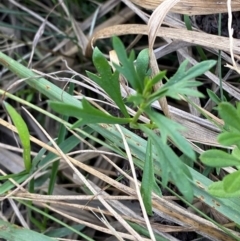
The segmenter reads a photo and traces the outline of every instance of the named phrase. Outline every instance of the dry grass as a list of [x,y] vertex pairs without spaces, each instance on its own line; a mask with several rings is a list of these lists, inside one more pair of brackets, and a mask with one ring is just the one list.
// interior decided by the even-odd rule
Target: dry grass
[[[76,84],[75,94],[79,99],[90,93],[89,99],[94,105],[106,108],[113,106],[108,96],[85,76],[85,70],[94,71],[90,58],[94,46],[99,46],[112,59],[110,52],[112,50],[108,39],[114,35],[121,36],[129,48],[140,49],[149,46],[153,73],[157,73],[165,57],[171,55],[177,68],[183,59],[188,59],[191,65],[195,65],[200,60],[193,50],[199,44],[211,58],[217,58],[218,51],[221,50],[221,57],[224,63],[233,66],[233,69],[225,69],[222,83],[217,71],[206,72],[203,83],[217,93],[221,87],[232,102],[240,100],[236,73],[240,50],[240,40],[208,34],[193,26],[193,31],[187,30],[181,14],[194,15],[227,12],[227,1],[182,1],[178,0],[152,1],[107,0],[102,2],[82,1],[79,5],[70,0],[67,5],[62,0],[56,5],[49,1],[28,1],[28,5],[20,1],[3,1],[0,5],[7,12],[1,12],[2,23],[9,24],[9,26],[0,25],[1,51],[25,64],[39,75],[43,75],[62,88],[66,88],[65,84],[69,82]],[[24,227],[38,230],[28,218],[25,206],[17,201],[28,200],[41,209],[48,208],[52,216],[71,226],[78,224],[84,225],[83,233],[95,240],[155,240],[153,231],[168,240],[191,240],[190,236],[184,237],[183,233],[193,232],[196,239],[196,233],[211,240],[236,240],[217,226],[235,227],[233,222],[206,204],[199,193],[194,202],[192,209],[179,202],[179,197],[167,192],[161,197],[154,194],[152,200],[155,216],[149,218],[144,209],[139,190],[139,182],[128,143],[120,128],[118,130],[122,137],[126,153],[115,153],[113,148],[95,133],[82,131],[82,135],[71,130],[67,130],[80,140],[73,153],[64,153],[54,139],[58,136],[57,122],[46,115],[30,108],[39,107],[48,111],[45,99],[26,86],[23,80],[19,80],[4,67],[1,71],[1,85],[3,89],[24,99],[30,98],[35,106],[26,105],[32,114],[25,112],[25,118],[31,130],[31,140],[33,144],[32,157],[37,156],[41,147],[58,156],[49,160],[20,185],[16,183],[16,187],[1,196],[3,206],[0,219],[14,222]],[[169,117],[185,126],[188,130],[183,133],[198,154],[213,146],[220,147],[216,139],[220,129],[189,105],[177,103],[164,99],[154,104],[155,109],[160,109]],[[17,173],[23,169],[23,160],[17,155],[23,151],[17,145],[12,133],[17,131],[6,119],[6,113],[2,110],[0,153],[1,173]],[[206,98],[204,102],[196,98],[191,100],[210,118],[222,126],[223,121],[216,116],[211,100]],[[60,160],[59,173],[52,195],[46,195],[49,183],[48,168],[56,158]],[[151,238],[144,237],[130,225],[128,221],[138,224],[149,231]],[[29,193],[25,185],[33,178],[39,180],[35,193]],[[48,221],[44,231],[61,227],[57,222]],[[121,95],[125,97],[135,91],[125,84]],[[200,209],[203,213],[212,217],[214,223],[199,215],[193,207]],[[82,240],[76,233],[66,235],[64,240]],[[240,1],[234,0],[231,6],[235,11],[240,10]],[[131,176],[121,165],[130,161]],[[14,105],[18,110],[25,103],[18,100]],[[200,172],[204,169],[199,162],[195,169]],[[116,180],[121,174],[125,180],[121,182]],[[42,220],[42,215],[35,213],[36,219]],[[234,168],[226,168],[224,172],[233,172]],[[18,14],[8,13],[6,9],[19,12]],[[240,236],[233,229],[229,229],[231,233]],[[70,76],[77,76],[76,82]],[[146,122],[146,117],[142,116],[142,120]],[[210,175],[214,179],[221,177]],[[171,71],[171,66],[165,66]],[[161,84],[155,88],[161,88]],[[7,93],[6,98],[11,96]],[[133,114],[134,110],[129,109]],[[52,145],[47,145],[51,141]]]

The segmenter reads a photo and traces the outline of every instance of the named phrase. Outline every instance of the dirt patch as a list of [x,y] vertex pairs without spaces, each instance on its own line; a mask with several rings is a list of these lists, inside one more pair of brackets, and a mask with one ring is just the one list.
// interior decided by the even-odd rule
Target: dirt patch
[[[218,24],[219,16],[218,14],[215,14],[211,15],[199,15],[195,16],[195,22],[200,29],[207,33],[218,35]],[[239,39],[240,39],[240,12],[233,12],[232,15],[232,27],[234,30],[233,37]],[[224,36],[228,37],[229,36],[228,29],[228,15],[227,13],[223,13],[221,17],[222,25],[221,31],[221,35]]]

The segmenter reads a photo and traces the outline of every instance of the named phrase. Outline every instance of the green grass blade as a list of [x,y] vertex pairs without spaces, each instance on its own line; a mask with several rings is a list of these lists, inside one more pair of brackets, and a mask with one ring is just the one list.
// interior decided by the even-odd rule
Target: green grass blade
[[9,241],[24,241],[28,240],[41,241],[51,241],[55,240],[51,238],[40,233],[24,228],[19,227],[13,224],[0,220],[0,227],[1,231],[0,233],[0,237]]
[[161,137],[164,143],[167,143],[167,137],[170,137],[176,147],[177,147],[186,155],[193,160],[196,158],[196,155],[188,141],[184,138],[180,132],[181,131],[185,130],[185,128],[176,122],[175,122],[168,118],[150,109],[149,108],[146,112],[150,118],[157,126],[161,134]]
[[[52,195],[56,181],[60,162],[59,159],[52,164],[50,180],[49,181],[48,191],[48,195]],[[59,145],[64,141],[67,131],[65,125],[61,124],[60,123],[60,128],[57,140],[57,144]],[[72,94],[73,94],[74,88],[74,84],[72,83],[70,83],[69,93]],[[47,216],[44,217],[43,225],[45,228],[46,230],[48,218],[44,218]],[[63,116],[62,119],[67,122],[68,122],[69,117],[67,116]],[[45,209],[45,211],[47,214],[49,210],[47,209]]]
[[[56,180],[59,165],[59,161],[57,161],[53,163],[51,171],[51,175],[48,190],[48,195],[51,195],[53,192],[54,187]],[[57,140],[57,144],[59,145],[64,141],[67,131],[67,130],[65,126],[66,125],[60,124],[60,128]],[[72,83],[70,83],[70,87],[69,92],[71,94],[73,94],[74,88],[74,84]],[[63,116],[62,119],[66,122],[68,122],[69,117],[67,116]]]
[[23,149],[23,157],[25,168],[26,171],[29,172],[31,168],[32,164],[31,162],[30,149],[31,149],[30,144],[30,135],[27,126],[25,122],[22,118],[12,106],[6,102],[4,102],[4,105],[14,124],[18,131],[19,136]]
[[[50,230],[46,232],[45,231],[45,235],[52,237],[60,238],[63,237],[70,235],[74,232],[73,231],[68,229],[69,228],[64,227],[62,228],[58,228]],[[76,224],[78,225],[73,225],[72,228],[74,228],[76,230],[80,231],[85,228],[85,226],[80,224]]]
[[[0,52],[0,63],[9,69],[21,78],[28,78],[25,82],[31,86],[39,91],[50,99],[55,100],[61,101],[73,105],[80,106],[81,102],[58,87],[51,83],[47,80],[43,78],[36,78],[36,74],[30,70],[14,60]],[[240,224],[240,207],[238,199],[230,199],[218,198],[214,197],[207,192],[207,187],[213,182],[204,176],[200,173],[189,167],[188,168],[193,177],[193,181],[194,197],[201,199],[205,203],[210,206],[214,208],[219,212],[233,221],[238,224]],[[145,157],[146,145],[146,141],[137,135],[133,133],[125,128],[121,128],[127,138],[128,142],[132,155],[136,157],[135,161],[138,161],[139,166],[143,165]],[[114,149],[115,145],[117,151],[120,148],[124,148],[121,136],[114,126],[110,125],[96,125],[90,124],[89,127],[100,134],[113,144],[110,148]],[[6,95],[15,100],[20,101],[20,103],[25,104],[43,113],[60,122],[63,120],[43,110],[12,95],[7,93]],[[156,150],[153,150],[153,155],[156,159]],[[6,93],[3,91],[0,92],[3,96]]]
[[[10,190],[14,187],[16,186],[10,181],[7,181],[3,183],[0,187],[0,195],[2,195],[9,191]],[[29,174],[20,175],[18,174],[19,175],[11,178],[15,181],[15,182],[19,184],[23,182],[28,178]]]
[[52,100],[56,100],[74,105],[81,106],[81,102],[74,98],[72,96],[44,78],[43,78],[39,76],[29,69],[11,58],[1,52],[0,53],[0,64],[1,64],[10,70],[18,76],[18,77],[22,79],[26,79],[25,82],[32,87],[40,92],[47,97]]
[[152,193],[154,178],[153,160],[152,155],[152,144],[151,139],[148,139],[147,147],[146,152],[146,157],[144,167],[142,180],[141,187],[141,193],[146,211],[147,211],[148,215],[152,215]]
[[[214,197],[208,193],[208,188],[213,182],[209,179],[193,169],[187,166],[188,169],[192,176],[193,180],[193,188],[194,196],[202,200],[203,202],[212,207],[222,214],[238,224],[240,224],[240,207],[239,200],[236,198],[229,199],[219,198]],[[143,139],[139,137],[139,136],[124,128],[122,128],[124,135],[128,137],[128,142],[132,155],[135,156],[139,167],[143,168],[144,161],[145,159],[147,142]],[[110,141],[116,146],[123,148],[122,138],[119,133],[114,126],[108,125],[104,126],[104,128],[96,125],[90,125],[94,130],[98,132]],[[155,147],[153,150],[153,157],[158,158]],[[155,166],[155,174],[159,174],[159,172]]]
[[[34,211],[41,214],[46,216],[51,220],[52,220],[57,223],[63,226],[64,227],[65,227],[77,234],[83,238],[88,241],[94,241],[93,239],[82,233],[68,225],[56,218],[51,215],[47,214],[43,211],[35,207],[31,206],[26,202],[21,200],[18,200],[19,203],[21,203],[26,206],[30,208]],[[30,239],[27,239],[23,241],[29,240]],[[52,237],[50,240],[52,241]],[[16,241],[18,241],[17,239]]]
[[154,148],[157,153],[158,158],[157,156],[156,162],[159,163],[162,170],[161,176],[164,184],[164,187],[168,182],[170,177],[171,177],[174,183],[187,200],[191,202],[193,199],[193,191],[192,186],[190,181],[192,178],[188,169],[181,161],[173,151],[167,144],[164,144],[162,140],[151,130],[142,125],[141,125],[140,129],[146,133],[149,138],[151,138],[154,145]]
[[[146,228],[135,223],[129,222],[128,220],[128,224],[135,230],[140,234],[145,236],[149,238],[150,238],[150,236],[148,230]],[[169,241],[169,239],[159,235],[160,234],[154,234],[156,239],[156,241]]]

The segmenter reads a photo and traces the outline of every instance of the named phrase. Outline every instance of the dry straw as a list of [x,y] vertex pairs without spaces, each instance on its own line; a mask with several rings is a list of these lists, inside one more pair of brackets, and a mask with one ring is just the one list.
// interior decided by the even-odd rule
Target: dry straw
[[[228,12],[227,9],[227,2],[226,0],[222,1],[216,0],[182,0],[177,3],[171,10],[171,12],[172,12],[191,15],[200,15],[217,13],[221,13]],[[135,4],[144,8],[153,10],[157,8],[160,4],[164,2],[166,0],[130,0]],[[232,7],[233,11],[239,11],[240,9],[240,1],[238,0],[232,0]]]

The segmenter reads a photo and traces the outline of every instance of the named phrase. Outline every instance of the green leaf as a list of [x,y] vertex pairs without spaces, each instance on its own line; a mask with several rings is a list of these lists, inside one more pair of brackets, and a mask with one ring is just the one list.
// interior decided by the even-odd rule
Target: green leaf
[[161,192],[156,182],[154,174],[153,160],[152,151],[152,144],[151,139],[148,139],[146,151],[146,157],[144,165],[142,182],[141,185],[141,192],[142,196],[146,211],[147,211],[148,215],[152,215],[152,192],[153,188],[157,189],[158,190],[157,192],[158,194],[161,193]]
[[156,180],[154,177],[153,190],[159,197],[162,197],[162,193],[160,188],[156,181]]
[[166,144],[167,138],[168,136],[172,140],[177,147],[186,155],[190,158],[194,160],[196,158],[195,153],[192,148],[190,144],[188,142],[182,135],[182,134],[178,132],[181,130],[185,130],[185,128],[179,124],[160,114],[150,109],[146,109],[145,111],[153,122],[156,124],[161,134],[162,139],[164,144]]
[[152,197],[151,199],[152,194],[153,182],[154,178],[153,163],[152,150],[152,146],[151,139],[148,139],[146,153],[146,157],[144,165],[142,182],[141,185],[141,193],[146,211],[149,214],[147,215],[152,215]]
[[215,182],[211,184],[208,188],[208,192],[212,195],[216,197],[227,198],[240,197],[240,190],[236,191],[237,192],[232,192],[230,193],[226,192],[223,186],[223,181],[217,181],[219,182]]
[[164,89],[167,88],[167,91],[165,95],[171,97],[175,99],[180,99],[179,95],[184,95],[200,97],[204,97],[204,95],[200,92],[198,90],[194,90],[193,87],[197,87],[201,85],[202,85],[202,83],[197,81],[190,81],[186,80],[173,84],[175,85],[168,85],[168,83],[163,87]]
[[187,79],[180,79],[179,82],[176,82],[175,79],[171,79],[165,84],[164,84],[162,88],[152,94],[149,98],[149,100],[151,103],[156,100],[163,96],[168,96],[175,99],[181,99],[180,95],[184,95],[200,97],[204,97],[204,95],[200,92],[198,90],[194,90],[193,87],[196,87],[201,85],[203,83],[194,80],[191,81]]
[[142,81],[140,81],[142,88],[144,87],[144,83],[143,81],[147,75],[149,67],[149,50],[147,49],[143,49],[139,54],[136,60],[136,70],[138,77],[138,79]]
[[236,144],[240,145],[240,133],[232,132],[225,132],[220,134],[219,134],[217,138],[218,142],[223,145],[228,146],[234,145]]
[[177,71],[174,75],[174,76],[171,77],[168,82],[167,81],[168,86],[173,85],[177,83],[182,80],[185,76],[185,71],[187,67],[188,63],[188,60],[186,60],[182,62]]
[[136,91],[140,93],[144,92],[143,91],[144,85],[144,79],[139,79],[142,78],[138,75],[134,65],[134,54],[133,50],[130,54],[129,59],[128,57],[124,46],[121,41],[118,37],[113,37],[113,45],[114,49],[116,52],[118,57],[121,64],[121,66],[114,64],[114,66],[118,72],[122,74]]
[[18,226],[4,221],[0,220],[0,227],[1,231],[0,233],[0,237],[9,241],[24,241],[28,240],[41,241],[53,241],[53,239],[40,233],[24,228]]
[[161,169],[161,173],[162,181],[163,185],[167,186],[166,185],[169,180],[169,176],[170,177],[179,190],[189,202],[191,202],[193,198],[193,190],[191,182],[192,178],[190,173],[188,169],[181,161],[176,155],[173,151],[168,145],[163,143],[162,139],[158,136],[151,130],[143,125],[139,125],[140,129],[147,134],[148,138],[151,138],[154,145],[154,152],[155,150],[158,156],[156,161],[160,165]]
[[151,79],[148,79],[147,77],[147,82],[145,82],[145,90],[146,88],[148,92],[149,89],[150,91],[153,86],[164,78],[166,74],[166,71],[161,71]]
[[30,152],[31,148],[30,143],[30,135],[26,124],[22,118],[12,106],[6,102],[4,102],[4,105],[14,124],[18,131],[19,136],[23,150],[23,157],[25,168],[26,171],[29,172],[32,166]]
[[229,154],[223,151],[219,150],[208,150],[201,154],[200,159],[205,165],[213,167],[224,167],[235,166],[240,165],[240,160]]
[[199,76],[203,74],[210,69],[215,65],[216,65],[216,61],[214,60],[205,60],[207,61],[203,61],[197,64],[192,67],[187,71],[186,72],[184,75],[185,80],[190,80]]
[[200,82],[193,80],[196,77],[203,74],[208,70],[213,67],[216,63],[216,61],[210,60],[204,61],[192,67],[187,71],[186,70],[188,62],[186,59],[179,67],[177,71],[174,76],[173,75],[165,85],[158,91],[151,95],[151,101],[158,99],[163,93],[164,89],[166,91],[165,95],[171,97],[175,99],[180,99],[179,95],[186,95],[193,96],[202,97],[205,96],[198,91],[190,88],[195,87],[201,85],[201,82]]
[[[72,235],[74,232],[71,230],[65,227],[61,227],[63,228],[53,228],[45,232],[45,236],[46,235],[50,237],[54,237],[58,238],[58,239],[62,237],[66,237],[68,235]],[[79,230],[77,231],[81,231],[86,227],[85,225],[78,224],[70,226],[74,229]]]
[[[236,105],[238,116],[240,116],[240,102],[237,102]],[[226,101],[227,103],[227,100]]]
[[24,176],[30,172],[25,170],[19,173],[9,174],[4,176],[0,176],[0,181],[3,180],[9,179],[12,178],[19,178],[23,176]]
[[[85,235],[84,233],[80,232],[72,227],[72,226],[67,225],[65,222],[61,221],[58,217],[53,217],[55,216],[47,213],[43,210],[37,208],[29,203],[29,202],[21,200],[18,200],[19,203],[29,208],[36,213],[38,213],[42,215],[40,216],[46,217],[51,220],[55,223],[56,223],[65,227],[77,234],[81,237],[80,240],[93,241],[94,241],[93,239]],[[57,241],[58,240],[52,239],[50,240],[55,241]],[[27,240],[29,240],[28,238]]]
[[218,106],[218,110],[221,117],[224,121],[226,125],[233,128],[238,131],[240,131],[240,116],[237,111],[235,107],[234,109],[234,106],[227,102],[223,102]]
[[112,69],[107,60],[98,48],[97,47],[94,49],[93,56],[93,62],[98,72],[99,76],[87,71],[86,71],[89,78],[90,78],[95,82],[108,94],[121,110],[125,117],[129,117],[129,115],[123,102],[120,89],[119,76],[119,72],[115,71],[116,72],[112,73]]
[[140,125],[139,128],[148,135],[148,138],[151,138],[154,145],[155,145],[155,149],[157,152],[158,157],[156,161],[156,162],[161,169],[161,173],[162,181],[164,187],[166,186],[169,180],[169,177],[170,167],[167,162],[167,161],[164,160],[165,156],[163,152],[161,151],[165,148],[162,147],[158,148],[158,145],[163,144],[162,142],[156,145],[157,140],[156,140],[157,138],[153,132],[153,131],[146,127],[142,125]]
[[166,84],[167,87],[174,85],[180,82],[184,82],[189,81],[191,82],[191,80],[203,74],[208,70],[213,67],[216,63],[216,61],[210,60],[204,61],[197,64],[192,67],[188,70],[186,72],[187,64],[188,66],[188,62],[186,59],[179,67],[177,71],[174,76],[172,76],[168,82]]
[[49,101],[49,104],[51,108],[55,111],[64,115],[71,116],[78,118],[82,119],[81,120],[79,124],[83,125],[85,124],[96,123],[117,124],[127,124],[130,120],[130,118],[119,118],[106,114],[103,112],[93,107],[86,99],[82,99],[82,107],[79,107],[68,104],[62,103],[61,102]]
[[[48,98],[55,100],[61,101],[73,105],[80,106],[81,102],[57,86],[43,78],[36,78],[36,74],[13,59],[7,56],[0,52],[0,64],[3,65],[10,70],[20,78],[24,78],[27,80],[25,82],[30,85]],[[194,193],[196,197],[203,200],[203,202],[210,206],[214,206],[216,210],[234,222],[240,224],[240,211],[239,199],[220,199],[215,199],[204,190],[200,187],[196,185],[194,188]],[[135,134],[131,132],[125,128],[122,129],[125,135],[129,136],[128,141],[132,154],[137,157],[135,161],[136,163],[138,162],[143,166],[143,161],[145,157],[146,141]],[[99,125],[91,124],[90,128],[99,133],[105,138],[115,145],[113,145],[117,152],[120,148],[124,148],[122,141],[122,138],[120,134],[113,125]],[[211,181],[198,172],[193,169],[189,168],[190,172],[191,172],[195,182],[200,181],[204,187],[208,186]],[[215,205],[215,200],[220,201],[222,206]],[[154,157],[158,154],[154,147],[153,153]],[[9,94],[8,94],[8,98],[16,98]],[[4,95],[4,91],[0,91],[3,95]],[[154,168],[158,171],[157,167]],[[33,108],[37,108],[34,105]]]
[[[236,159],[240,160],[240,151],[239,147],[235,147],[232,152],[232,157],[233,155]],[[240,166],[240,163],[239,164]]]
[[[1,183],[0,190],[0,195],[2,195],[9,191],[10,190],[14,187],[15,187],[15,186],[12,181],[6,180],[8,181],[5,181],[2,185]],[[24,175],[21,174],[13,177],[12,178],[15,182],[19,184],[26,180],[29,176],[29,174],[26,174]]]
[[[168,95],[169,91],[168,93],[168,88],[161,87],[158,91],[156,91],[152,94],[148,96],[148,100],[146,106],[150,106],[153,102],[165,96],[170,96]],[[177,99],[180,97],[176,96]]]
[[[200,199],[206,204],[215,208],[219,212],[233,221],[240,224],[240,216],[239,212],[240,208],[239,200],[225,199],[216,199],[206,191],[207,187],[211,184],[211,180],[209,178],[205,177],[200,173],[191,168],[190,168],[185,165],[191,173],[194,182],[193,186],[194,196]],[[144,139],[130,131],[125,128],[122,128],[124,135],[129,137],[128,142],[131,152],[136,158],[134,158],[134,163],[138,166],[143,169],[143,166],[146,154],[146,147],[147,143]],[[109,125],[105,125],[106,130],[101,127],[102,126],[91,125],[91,127],[102,135],[114,146],[117,153],[123,153],[118,149],[124,147],[120,133],[116,130],[115,126]],[[159,170],[159,157],[158,151],[154,145],[153,150],[154,166],[155,174],[162,176],[161,170]],[[215,201],[221,202],[221,206],[218,206]],[[168,163],[165,164],[168,165]]]
[[240,170],[237,171],[232,173],[227,175],[228,176],[225,176],[223,180],[223,184],[224,190],[228,193],[232,193],[239,192],[240,190]]
[[208,95],[213,102],[217,104],[221,103],[221,100],[212,90],[208,89],[207,90]]
[[138,106],[145,101],[144,97],[141,95],[143,94],[137,93],[133,95],[131,95],[127,98],[127,102],[133,103],[135,107]]

